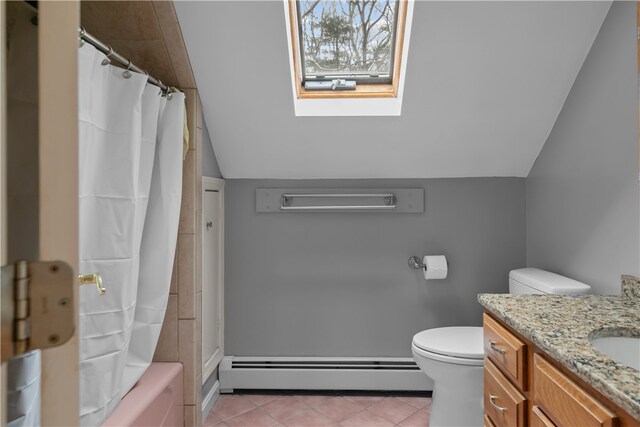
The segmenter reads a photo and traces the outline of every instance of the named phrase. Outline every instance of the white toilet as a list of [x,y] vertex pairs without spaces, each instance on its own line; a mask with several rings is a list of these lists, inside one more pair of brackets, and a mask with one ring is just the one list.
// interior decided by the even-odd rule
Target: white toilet
[[[482,426],[483,402],[483,327],[445,327],[426,330],[415,335],[412,344],[413,357],[420,369],[434,381],[434,386],[430,420],[430,427],[449,426],[453,427]],[[511,271],[509,275],[509,294],[550,294],[573,295],[588,294],[590,286],[557,274],[534,268],[524,268]]]

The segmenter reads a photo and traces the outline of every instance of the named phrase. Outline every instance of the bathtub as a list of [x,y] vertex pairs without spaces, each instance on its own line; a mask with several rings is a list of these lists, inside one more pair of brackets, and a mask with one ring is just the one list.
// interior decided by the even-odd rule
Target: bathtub
[[137,383],[122,400],[116,409],[103,424],[104,427],[147,426],[183,427],[183,367],[181,363],[152,363]]

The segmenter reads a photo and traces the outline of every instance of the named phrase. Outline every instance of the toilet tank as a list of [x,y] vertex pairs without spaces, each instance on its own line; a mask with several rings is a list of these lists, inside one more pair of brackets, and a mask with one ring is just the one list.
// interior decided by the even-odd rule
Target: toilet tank
[[509,294],[546,294],[569,295],[581,295],[589,293],[590,286],[572,279],[547,271],[535,268],[523,268],[510,271],[509,277]]

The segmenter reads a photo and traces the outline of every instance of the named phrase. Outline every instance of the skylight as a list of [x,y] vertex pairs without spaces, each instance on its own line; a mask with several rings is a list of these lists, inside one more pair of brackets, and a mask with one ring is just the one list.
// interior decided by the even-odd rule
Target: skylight
[[295,115],[302,116],[400,115],[401,109],[414,0],[284,0],[292,88]]
[[308,82],[327,81],[343,79],[361,82],[383,84],[392,82],[394,59],[394,47],[396,39],[396,28],[399,2],[395,0],[298,0],[297,7],[302,78],[302,82],[308,90]]

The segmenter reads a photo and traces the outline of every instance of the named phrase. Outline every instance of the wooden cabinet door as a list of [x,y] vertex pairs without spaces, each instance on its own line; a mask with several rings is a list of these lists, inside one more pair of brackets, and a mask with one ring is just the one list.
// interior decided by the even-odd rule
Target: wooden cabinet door
[[612,427],[616,425],[616,415],[600,403],[538,354],[534,354],[534,403],[543,409],[545,413],[559,426],[600,427]]

